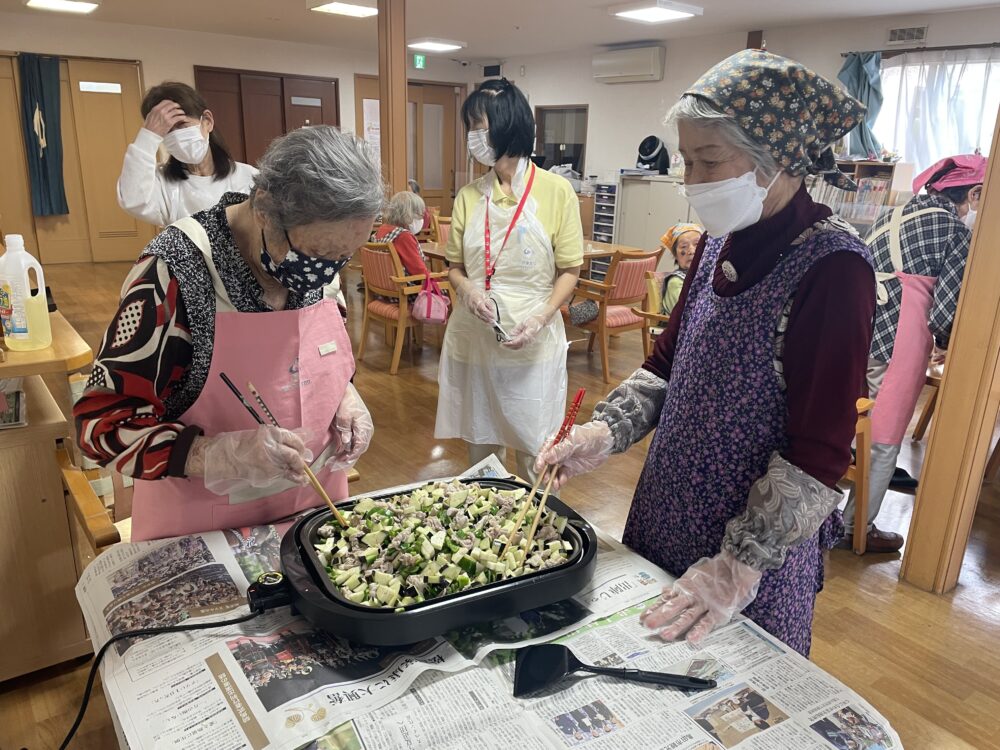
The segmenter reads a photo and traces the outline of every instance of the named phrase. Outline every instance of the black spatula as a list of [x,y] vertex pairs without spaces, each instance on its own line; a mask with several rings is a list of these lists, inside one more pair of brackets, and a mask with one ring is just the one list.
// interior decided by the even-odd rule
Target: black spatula
[[557,644],[541,644],[517,650],[513,697],[522,697],[556,683],[566,675],[579,671],[615,677],[630,681],[693,690],[715,689],[717,681],[688,676],[623,668],[596,667],[584,664],[565,646]]

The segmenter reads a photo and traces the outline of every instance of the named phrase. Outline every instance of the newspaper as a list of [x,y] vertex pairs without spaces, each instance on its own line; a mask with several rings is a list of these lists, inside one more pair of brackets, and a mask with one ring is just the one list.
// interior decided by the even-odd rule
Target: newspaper
[[[596,572],[588,588],[572,598],[503,620],[465,628],[413,645],[389,648],[354,644],[319,630],[284,606],[241,625],[122,641],[110,648],[102,667],[103,684],[120,734],[130,748],[368,750],[404,748],[565,748],[585,744],[597,748],[669,748],[680,750],[799,748],[890,750],[902,745],[884,718],[851,691],[744,619],[707,638],[701,649],[661,642],[638,624],[638,615],[671,577],[614,540],[600,533]],[[117,633],[138,628],[231,619],[247,612],[246,588],[263,571],[278,569],[280,540],[290,523],[113,546],[87,567],[76,591],[95,646]],[[513,648],[553,640],[569,645],[583,662],[678,672],[718,679],[718,690],[690,694],[583,675],[560,682],[559,690],[522,700],[512,698]],[[491,456],[462,476],[507,476],[501,464]]]

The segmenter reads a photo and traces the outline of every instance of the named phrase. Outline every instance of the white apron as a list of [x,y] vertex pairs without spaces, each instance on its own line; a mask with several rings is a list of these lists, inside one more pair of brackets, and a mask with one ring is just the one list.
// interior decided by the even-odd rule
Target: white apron
[[[557,313],[531,344],[516,352],[500,346],[491,327],[474,316],[464,305],[457,305],[448,322],[440,361],[439,394],[435,434],[437,439],[460,438],[472,444],[504,445],[535,456],[545,439],[561,425],[567,394],[566,354],[568,346],[562,319]],[[556,274],[553,246],[537,215],[537,203],[533,192],[529,195],[517,224],[496,261],[490,295],[498,303],[501,326],[508,332],[528,317],[541,311],[552,293]],[[492,194],[495,178],[493,170],[473,184],[480,192],[480,200],[466,222],[463,237],[463,262],[470,281],[483,290],[485,286],[484,226],[487,201]],[[503,238],[514,214],[515,206],[491,204],[489,213],[492,238]],[[516,202],[524,190],[528,160],[522,158],[511,185]]]

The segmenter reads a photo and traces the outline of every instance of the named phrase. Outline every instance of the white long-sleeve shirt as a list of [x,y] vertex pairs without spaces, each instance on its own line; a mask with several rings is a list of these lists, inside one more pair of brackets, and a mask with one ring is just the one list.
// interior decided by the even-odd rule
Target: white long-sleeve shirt
[[217,180],[212,176],[189,175],[184,181],[168,181],[157,163],[157,150],[163,138],[142,127],[133,143],[128,146],[117,186],[118,201],[121,208],[137,218],[156,225],[164,226],[215,205],[226,192],[249,193],[252,182],[257,173],[256,167],[235,161],[234,169],[227,177]]

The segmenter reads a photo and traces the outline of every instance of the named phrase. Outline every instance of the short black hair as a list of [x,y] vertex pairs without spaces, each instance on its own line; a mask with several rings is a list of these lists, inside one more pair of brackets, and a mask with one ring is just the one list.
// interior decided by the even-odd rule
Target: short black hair
[[530,157],[534,149],[535,135],[535,124],[531,108],[523,92],[507,79],[492,79],[482,83],[465,101],[462,108],[462,117],[467,130],[471,130],[476,122],[486,119],[489,125],[489,140],[497,157]]

